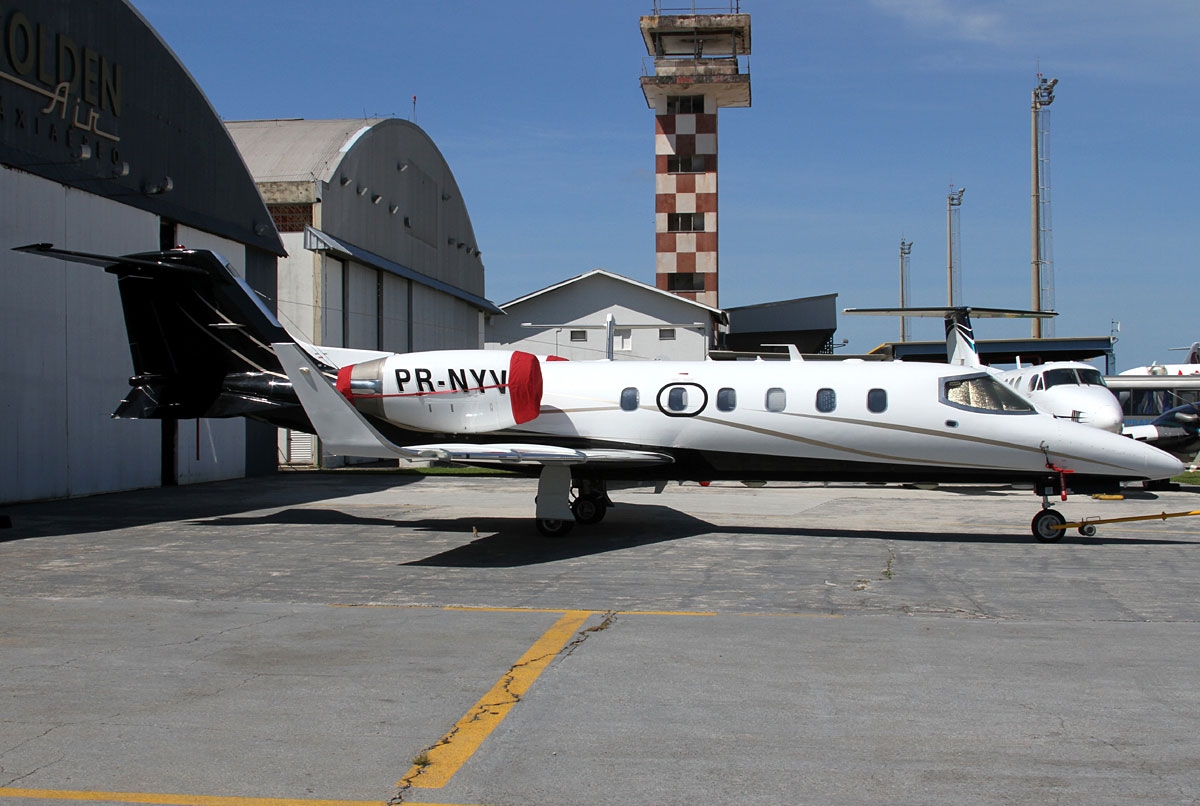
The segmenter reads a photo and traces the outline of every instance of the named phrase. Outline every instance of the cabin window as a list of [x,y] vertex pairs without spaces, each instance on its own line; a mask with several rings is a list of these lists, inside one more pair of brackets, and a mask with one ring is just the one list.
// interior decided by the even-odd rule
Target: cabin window
[[1039,391],[1043,389],[1043,386],[1041,382],[1041,375],[1036,373],[1030,380],[1028,386],[1028,391]]
[[786,392],[781,388],[771,388],[767,390],[765,398],[765,407],[767,411],[778,412],[783,411],[786,406]]
[[622,410],[627,411],[632,411],[637,410],[639,403],[639,393],[637,388],[629,387],[622,390],[620,398],[620,405]]
[[888,403],[886,390],[877,388],[869,390],[867,397],[867,406],[869,412],[876,413],[882,413],[886,411]]
[[659,341],[676,340],[676,333],[674,328],[659,328]]
[[735,410],[736,406],[736,391],[731,388],[722,388],[717,391],[716,404],[718,410],[724,412],[730,412]]
[[687,407],[687,393],[685,388],[679,387],[674,387],[669,390],[667,404],[667,408],[676,412],[684,411]]
[[1015,413],[1034,413],[1033,407],[1016,393],[990,375],[960,377],[943,380],[943,402],[956,407],[981,411]]
[[587,330],[570,330],[570,342],[587,342]]
[[705,232],[705,213],[694,212],[692,213],[667,213],[667,232]]
[[826,413],[832,413],[836,408],[836,392],[830,388],[820,388],[816,394],[816,407],[819,412]]

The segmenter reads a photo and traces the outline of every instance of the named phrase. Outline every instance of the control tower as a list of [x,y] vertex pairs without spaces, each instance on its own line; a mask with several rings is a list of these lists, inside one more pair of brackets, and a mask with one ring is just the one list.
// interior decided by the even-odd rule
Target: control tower
[[731,2],[727,13],[698,13],[694,3],[689,14],[664,14],[659,0],[655,0],[654,15],[640,17],[641,32],[649,55],[653,58],[654,74],[640,78],[648,106],[655,111],[656,213],[656,287],[712,307],[718,307],[718,147],[717,126],[718,110],[723,107],[747,107],[751,106],[750,75],[740,71],[738,57],[751,53],[750,15],[739,13],[738,2]]

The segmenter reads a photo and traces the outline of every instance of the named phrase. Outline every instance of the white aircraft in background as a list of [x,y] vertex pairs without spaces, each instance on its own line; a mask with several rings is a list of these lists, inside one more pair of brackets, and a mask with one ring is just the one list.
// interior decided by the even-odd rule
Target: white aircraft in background
[[1200,341],[1189,346],[1169,349],[1189,351],[1184,364],[1153,364],[1130,369],[1105,379],[1108,385],[1121,399],[1126,415],[1125,435],[1150,443],[1177,456],[1194,471],[1200,461]]
[[1119,376],[1170,376],[1174,377],[1185,376],[1200,376],[1200,342],[1194,342],[1188,347],[1167,348],[1174,351],[1182,351],[1186,350],[1188,354],[1184,363],[1162,364],[1153,363],[1150,365],[1133,368],[1120,372]]
[[538,529],[547,536],[564,535],[576,522],[596,523],[606,512],[608,482],[677,480],[939,482],[1031,485],[1044,501],[1030,526],[1036,540],[1059,540],[1066,519],[1050,506],[1049,495],[1113,491],[1124,481],[1163,479],[1181,472],[1181,463],[1158,449],[1097,429],[1043,414],[990,373],[977,367],[895,362],[679,362],[543,361],[528,353],[496,349],[395,353],[315,347],[293,339],[225,261],[210,251],[182,249],[118,257],[69,252],[35,244],[19,250],[103,267],[118,278],[135,369],[129,394],[113,416],[163,418],[244,416],[317,432],[327,453],[396,459],[432,459],[469,464],[495,464],[539,476],[535,513]]
[[1054,312],[959,306],[955,307],[846,309],[847,314],[889,315],[944,318],[947,338],[947,364],[985,369],[1025,397],[1040,410],[1059,418],[1067,419],[1116,433],[1122,430],[1123,414],[1120,402],[1107,386],[1101,373],[1089,363],[1073,361],[1054,361],[1037,365],[1021,366],[1011,370],[1002,370],[985,367],[979,359],[970,318],[1047,318],[1058,315]]

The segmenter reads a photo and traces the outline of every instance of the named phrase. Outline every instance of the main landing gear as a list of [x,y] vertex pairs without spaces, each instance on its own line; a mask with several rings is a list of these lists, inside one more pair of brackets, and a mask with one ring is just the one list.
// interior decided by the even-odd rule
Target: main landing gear
[[614,505],[607,493],[606,483],[601,480],[567,479],[567,493],[565,497],[569,500],[569,508],[570,518],[566,517],[566,511],[559,515],[557,502],[553,507],[555,517],[543,517],[544,510],[551,510],[551,505],[543,506],[540,500],[542,493],[557,496],[562,485],[562,478],[550,479],[543,473],[543,484],[539,484],[539,497],[536,527],[539,533],[546,537],[555,538],[565,536],[570,533],[576,524],[591,525],[602,521],[608,508]]

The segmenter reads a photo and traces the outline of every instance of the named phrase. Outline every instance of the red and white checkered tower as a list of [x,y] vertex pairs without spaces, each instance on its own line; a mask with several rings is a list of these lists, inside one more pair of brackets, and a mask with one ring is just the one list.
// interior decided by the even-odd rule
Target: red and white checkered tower
[[654,64],[654,75],[642,76],[641,83],[649,107],[655,110],[656,198],[656,287],[713,307],[718,307],[718,273],[717,114],[721,107],[750,107],[750,74],[741,72],[738,57],[750,54],[750,14],[741,14],[735,1],[727,13],[696,13],[664,15],[657,0],[654,15],[640,17],[643,39]]

